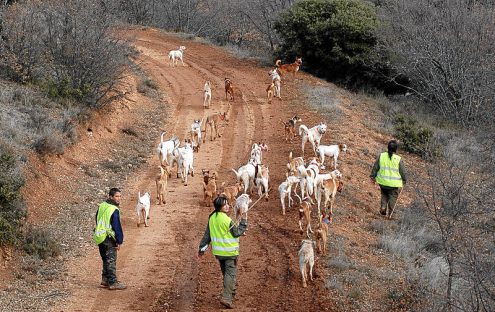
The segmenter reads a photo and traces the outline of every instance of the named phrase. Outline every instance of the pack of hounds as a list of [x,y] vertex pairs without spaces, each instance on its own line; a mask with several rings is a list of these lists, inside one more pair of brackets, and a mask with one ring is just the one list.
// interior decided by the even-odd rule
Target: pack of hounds
[[[323,255],[327,255],[327,237],[329,233],[329,226],[333,221],[333,211],[336,195],[343,190],[342,173],[336,168],[339,155],[347,153],[347,144],[324,145],[320,143],[327,130],[327,125],[322,122],[310,128],[303,124],[301,119],[297,115],[283,122],[285,142],[290,143],[298,136],[301,141],[301,156],[293,158],[293,153],[289,152],[285,175],[286,179],[278,187],[282,215],[286,216],[286,209],[297,205],[299,230],[306,237],[301,242],[298,254],[303,287],[307,287],[307,280],[313,280],[313,268],[315,261],[315,250]],[[155,179],[157,205],[164,205],[168,181],[172,176],[173,171],[186,187],[188,183],[188,176],[194,177],[194,153],[198,153],[202,144],[205,144],[208,131],[210,132],[210,142],[220,137],[219,127],[222,122],[227,122],[231,103],[227,111],[209,114],[204,117],[193,120],[188,137],[182,141],[173,134],[168,140],[164,139],[166,132],[161,133],[157,151],[159,159],[159,171]],[[226,197],[234,212],[234,223],[238,222],[239,213],[247,212],[252,204],[251,196],[255,191],[259,197],[256,202],[262,198],[269,201],[270,181],[269,168],[263,162],[264,153],[270,151],[265,141],[252,144],[248,162],[236,169],[232,169],[237,181],[234,185],[218,184],[219,175],[216,170],[201,169],[204,206],[210,206],[214,198],[219,195]],[[298,57],[292,64],[281,64],[280,60],[276,61],[275,68],[269,71],[271,81],[266,90],[268,103],[272,102],[273,97],[280,99],[281,77],[291,72],[294,79],[302,63],[302,58]],[[142,223],[147,227],[150,219],[151,193],[146,191],[142,196],[139,191],[136,209],[138,218],[137,227]],[[203,90],[203,109],[209,109],[212,101],[212,86],[210,81],[206,81]],[[170,66],[175,67],[179,59],[184,66],[183,57],[186,47],[180,46],[178,50],[169,51]],[[228,102],[235,101],[233,81],[229,78],[224,78],[225,98]],[[314,155],[305,158],[305,146],[309,141]],[[331,159],[333,170],[328,172],[325,165],[325,159]],[[312,214],[316,214],[316,231],[312,227]],[[293,195],[298,198],[298,203],[294,204]]]

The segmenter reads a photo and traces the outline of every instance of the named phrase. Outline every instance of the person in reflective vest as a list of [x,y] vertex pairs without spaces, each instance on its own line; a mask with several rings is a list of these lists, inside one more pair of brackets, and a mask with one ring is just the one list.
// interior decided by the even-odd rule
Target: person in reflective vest
[[403,186],[407,181],[404,162],[400,156],[395,153],[397,153],[398,145],[397,141],[391,140],[388,144],[387,151],[380,154],[377,159],[372,169],[370,177],[373,184],[378,183],[381,191],[381,201],[380,214],[390,216],[390,215],[395,207],[398,197]]
[[233,301],[236,291],[236,283],[237,261],[239,254],[239,238],[245,231],[247,227],[247,220],[245,214],[241,215],[240,223],[237,227],[228,215],[230,208],[226,197],[220,196],[213,201],[215,210],[210,214],[205,232],[199,246],[198,259],[202,259],[201,258],[211,242],[212,251],[213,255],[219,260],[221,271],[223,275],[223,291],[220,303],[229,308],[233,308]]
[[98,246],[103,265],[102,274],[102,280],[100,286],[107,287],[111,290],[121,290],[126,288],[125,285],[117,280],[116,271],[117,252],[120,248],[123,242],[123,233],[120,220],[119,206],[121,199],[121,191],[116,188],[111,188],[108,195],[108,199],[99,205],[96,215],[96,226],[94,230],[93,239]]

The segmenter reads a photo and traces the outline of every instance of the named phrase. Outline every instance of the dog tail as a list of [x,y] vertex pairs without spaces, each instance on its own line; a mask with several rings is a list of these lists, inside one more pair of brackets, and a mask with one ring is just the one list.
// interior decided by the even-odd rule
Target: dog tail
[[300,201],[300,204],[302,204],[302,200],[300,196],[296,193],[295,195],[297,196]]
[[163,136],[167,133],[165,131],[161,133],[161,135],[160,142],[163,143],[164,141],[163,140]]
[[304,125],[300,125],[299,130],[299,134],[300,136],[304,133],[303,132],[306,134],[310,133],[309,132],[309,129]]
[[281,61],[279,58],[277,61],[276,59],[275,65],[278,69],[279,65],[280,67]]
[[231,170],[236,174],[236,175],[239,179],[240,175],[235,169],[234,169]]

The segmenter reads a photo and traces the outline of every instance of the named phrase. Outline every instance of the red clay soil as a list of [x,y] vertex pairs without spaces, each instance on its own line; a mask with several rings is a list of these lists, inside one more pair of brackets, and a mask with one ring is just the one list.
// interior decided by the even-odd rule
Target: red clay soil
[[[59,300],[53,311],[208,311],[222,309],[219,300],[222,281],[219,265],[210,252],[199,262],[196,257],[199,242],[203,234],[211,207],[204,206],[201,169],[218,170],[220,183],[233,184],[236,179],[231,169],[239,167],[247,162],[251,146],[254,142],[265,141],[270,148],[262,157],[269,168],[271,189],[269,202],[261,201],[249,214],[249,231],[241,240],[241,253],[238,266],[238,292],[235,304],[237,311],[309,311],[394,310],[387,302],[386,287],[402,287],[402,280],[385,280],[365,272],[367,267],[388,269],[394,267],[388,256],[376,249],[376,233],[368,229],[369,222],[377,219],[378,191],[369,184],[368,174],[376,154],[390,138],[373,130],[373,111],[349,93],[301,72],[295,78],[287,77],[282,86],[282,99],[267,105],[264,91],[269,80],[268,69],[259,67],[252,61],[240,60],[219,48],[196,41],[183,39],[150,29],[127,29],[122,33],[132,41],[139,54],[136,62],[167,97],[166,102],[155,104],[158,113],[160,109],[167,110],[168,118],[148,127],[167,130],[166,139],[174,134],[186,139],[192,121],[216,112],[228,111],[228,121],[220,127],[221,138],[214,141],[208,139],[194,158],[195,174],[186,187],[173,175],[169,182],[165,206],[154,205],[155,192],[154,179],[157,173],[158,161],[154,147],[146,152],[147,158],[142,170],[129,177],[124,187],[127,196],[122,205],[125,242],[118,256],[118,278],[128,286],[127,290],[112,292],[98,287],[100,280],[101,261],[96,247],[89,247],[84,255],[68,263],[68,279],[65,285],[71,295]],[[330,130],[323,137],[322,144],[348,143],[349,153],[339,158],[339,168],[344,176],[345,190],[337,196],[334,223],[330,228],[330,247],[335,246],[337,237],[343,241],[347,259],[359,278],[345,282],[339,290],[327,286],[327,282],[333,275],[340,274],[339,269],[328,265],[328,261],[341,252],[330,249],[328,258],[318,255],[316,262],[316,279],[303,289],[299,272],[297,252],[303,235],[298,230],[298,211],[294,206],[282,217],[277,187],[285,178],[287,158],[291,150],[296,157],[301,154],[300,139],[291,144],[285,142],[282,121],[296,114],[310,127],[321,121],[327,121]],[[116,139],[113,129],[129,123],[146,124],[146,116],[136,113],[142,105],[153,105],[136,91],[137,78],[129,77],[125,105],[117,105],[111,117],[97,116],[93,118],[93,138],[85,137],[60,160],[54,159],[50,170],[58,171],[63,184],[65,170],[70,171],[67,158],[81,164],[108,157],[109,140]],[[54,197],[27,195],[32,220],[48,223],[59,202],[70,196],[47,182],[39,185],[42,194],[59,194]],[[334,91],[332,100],[340,103],[342,117],[322,116],[315,107],[310,107],[300,90],[303,85],[329,87]],[[152,191],[151,227],[136,227],[134,209],[137,191]],[[185,45],[184,66],[169,66],[167,53],[181,45]],[[202,108],[202,90],[205,80],[211,80],[213,93],[212,108]],[[224,84],[225,76],[234,81],[235,101],[225,101]],[[313,212],[312,228],[316,228],[316,213]],[[306,155],[312,154],[309,143],[306,148]],[[360,293],[352,295],[357,286]],[[89,234],[83,238],[89,243]],[[88,227],[93,226],[88,218]],[[146,127],[137,130],[145,132]]]

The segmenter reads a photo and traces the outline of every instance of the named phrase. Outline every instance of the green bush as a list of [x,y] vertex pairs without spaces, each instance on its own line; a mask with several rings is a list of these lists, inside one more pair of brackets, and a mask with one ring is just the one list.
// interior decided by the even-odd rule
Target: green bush
[[348,81],[362,76],[372,50],[376,43],[375,32],[378,22],[374,7],[361,0],[305,0],[295,4],[287,11],[283,13],[275,24],[275,28],[283,41],[276,53],[283,56],[286,61],[293,62],[295,56],[302,56],[304,65],[312,72],[320,76]]
[[394,127],[396,136],[402,143],[405,150],[419,155],[425,158],[431,157],[437,155],[432,145],[433,131],[426,127],[419,125],[416,119],[412,117],[407,117],[403,115],[399,115],[394,121]]

